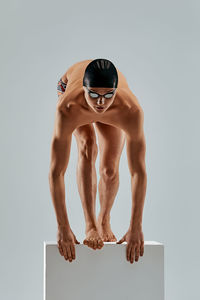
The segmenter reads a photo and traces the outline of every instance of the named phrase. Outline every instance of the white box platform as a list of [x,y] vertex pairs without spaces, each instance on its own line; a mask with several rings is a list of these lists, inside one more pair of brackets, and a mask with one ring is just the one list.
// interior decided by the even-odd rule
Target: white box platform
[[83,244],[75,245],[76,259],[71,262],[67,261],[60,255],[56,242],[44,242],[44,300],[100,300],[104,299],[127,300],[164,300],[164,244],[152,241],[144,241],[144,255],[139,257],[139,261],[132,264],[126,260],[126,247],[127,243],[119,244],[112,242],[105,242],[103,248],[99,250],[94,250]]

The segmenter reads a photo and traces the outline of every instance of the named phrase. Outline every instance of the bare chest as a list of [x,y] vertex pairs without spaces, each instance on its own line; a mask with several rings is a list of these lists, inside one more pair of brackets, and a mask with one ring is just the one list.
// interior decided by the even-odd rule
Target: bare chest
[[131,102],[126,102],[122,101],[120,97],[118,96],[112,104],[106,111],[102,113],[98,113],[94,111],[91,107],[89,107],[84,97],[78,97],[78,94],[77,97],[71,98],[71,101],[69,101],[65,104],[68,111],[73,117],[72,119],[74,123],[73,125],[77,128],[78,127],[98,122],[102,123],[119,128],[123,130],[125,130],[127,126],[128,119],[129,119],[130,112],[131,106],[132,108]]

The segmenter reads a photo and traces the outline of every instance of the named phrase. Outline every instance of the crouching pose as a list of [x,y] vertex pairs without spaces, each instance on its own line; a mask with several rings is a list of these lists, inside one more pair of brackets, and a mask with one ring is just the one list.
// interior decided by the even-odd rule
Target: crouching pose
[[[75,244],[79,244],[69,224],[65,202],[65,192],[64,175],[68,165],[70,154],[72,133],[76,139],[78,152],[77,175],[77,185],[83,208],[86,225],[85,232],[86,236],[83,243],[93,249],[102,249],[104,242],[117,241],[116,237],[112,231],[110,223],[110,212],[119,187],[119,163],[121,154],[126,140],[126,150],[131,182],[132,202],[131,218],[129,227],[126,233],[117,243],[127,242],[126,251],[126,257],[129,262],[137,261],[144,252],[144,238],[142,230],[142,218],[146,189],[147,179],[145,163],[145,157],[146,147],[143,127],[144,119],[144,113],[136,97],[130,89],[124,75],[118,70],[110,60],[104,59],[83,60],[72,65],[60,79],[57,86],[58,100],[56,109],[54,130],[51,145],[51,159],[49,175],[49,184],[56,215],[58,227],[57,236],[58,247],[61,255],[71,262],[75,257]],[[98,185],[100,204],[100,211],[97,217],[95,213],[97,185],[97,179],[95,165],[98,149],[100,157],[100,164],[99,168],[100,178]],[[97,146],[96,133],[98,138],[99,150]]]

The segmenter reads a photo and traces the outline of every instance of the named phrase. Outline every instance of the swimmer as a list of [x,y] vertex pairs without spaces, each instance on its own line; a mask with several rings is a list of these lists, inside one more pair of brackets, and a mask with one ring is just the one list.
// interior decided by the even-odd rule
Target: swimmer
[[[115,242],[119,244],[126,242],[126,258],[131,264],[144,254],[144,237],[142,229],[142,217],[146,192],[147,178],[145,162],[146,145],[143,126],[144,120],[144,112],[137,98],[129,87],[126,78],[118,68],[108,59],[99,58],[99,59],[81,61],[73,64],[59,80],[57,86],[57,92],[58,98],[56,108],[54,129],[51,144],[51,158],[49,174],[49,181],[51,194],[56,214],[58,227],[57,236],[58,248],[62,256],[71,263],[75,258],[75,244],[80,244],[70,226],[65,203],[65,190],[64,175],[68,165],[70,154],[72,133],[77,141],[78,159],[76,172],[78,190],[82,204],[86,226],[84,244],[94,250],[103,248],[105,242]],[[127,164],[130,171],[132,202],[131,217],[128,230],[118,242],[111,228],[110,217],[111,210],[119,187],[119,165],[121,154],[126,141]],[[97,185],[95,162],[99,150],[100,162],[99,169],[100,179]],[[96,208],[96,198],[97,186],[99,191],[100,211],[97,217],[95,212]],[[99,149],[97,145],[98,138]],[[126,202],[127,198],[122,200]]]

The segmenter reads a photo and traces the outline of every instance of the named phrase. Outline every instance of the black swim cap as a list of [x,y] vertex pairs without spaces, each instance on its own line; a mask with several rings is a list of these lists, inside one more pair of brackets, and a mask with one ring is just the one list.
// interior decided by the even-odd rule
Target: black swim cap
[[118,76],[117,71],[113,63],[110,61],[106,59],[99,58],[94,60],[87,65],[83,78],[83,86],[90,87],[106,87],[117,88],[118,82]]

